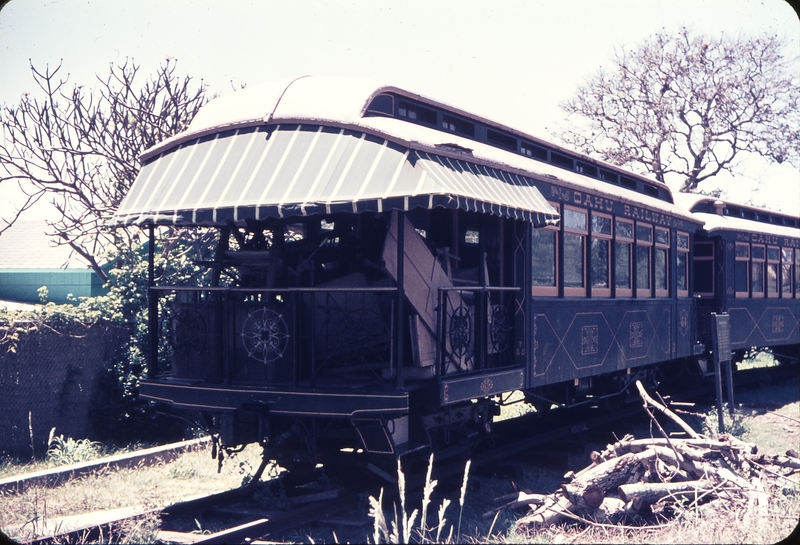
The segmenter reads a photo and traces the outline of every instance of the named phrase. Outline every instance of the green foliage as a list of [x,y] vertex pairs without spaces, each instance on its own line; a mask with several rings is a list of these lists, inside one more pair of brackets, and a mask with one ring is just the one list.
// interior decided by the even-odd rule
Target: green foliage
[[[148,316],[147,243],[127,252],[114,251],[106,256],[106,260],[114,265],[108,270],[107,295],[81,298],[76,305],[48,303],[30,311],[6,311],[0,315],[0,351],[16,352],[22,335],[48,329],[71,335],[75,326],[108,328],[109,334],[119,335],[120,341],[107,363],[107,371],[96,386],[91,411],[95,437],[116,442],[149,441],[179,438],[183,430],[176,423],[159,416],[152,404],[138,398],[138,382],[146,375],[150,341],[147,334]],[[203,281],[204,272],[193,263],[193,259],[205,259],[213,241],[212,235],[201,231],[197,236],[186,231],[165,230],[156,242],[154,271],[157,282],[166,284],[196,285]],[[160,312],[169,313],[165,300]]]
[[[731,415],[728,409],[728,403],[723,403],[723,420],[725,433],[733,436],[742,439],[748,430],[747,423],[747,415],[740,409],[735,411]],[[712,437],[716,437],[719,429],[718,423],[719,421],[716,407],[711,409],[706,413],[703,425],[703,434]]]
[[56,437],[52,437],[49,446],[47,453],[47,461],[57,466],[72,464],[95,459],[103,455],[103,447],[102,443],[85,439],[76,440],[71,438],[64,438],[63,434]]

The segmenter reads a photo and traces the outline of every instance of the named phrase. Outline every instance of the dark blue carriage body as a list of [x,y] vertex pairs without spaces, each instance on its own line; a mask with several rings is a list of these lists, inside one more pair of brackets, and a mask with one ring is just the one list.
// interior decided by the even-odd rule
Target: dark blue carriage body
[[799,270],[800,232],[798,228],[798,219],[753,208],[700,198],[687,198],[687,205],[704,224],[704,228],[695,236],[695,246],[701,250],[702,257],[696,257],[695,276],[705,276],[710,282],[701,280],[697,296],[701,342],[711,349],[711,337],[707,327],[710,313],[727,313],[730,317],[730,341],[732,350],[741,353],[755,347],[771,348],[776,354],[792,359],[798,359],[797,347],[800,342],[800,277]]
[[[778,272],[792,277],[789,293],[782,286],[777,297],[743,299],[729,296],[732,234],[703,231],[703,217],[675,204],[667,187],[452,107],[396,89],[359,82],[302,78],[236,94],[233,99],[213,101],[186,132],[147,151],[143,168],[113,223],[150,228],[152,249],[162,226],[207,228],[218,233],[214,259],[201,263],[212,272],[208,286],[160,285],[150,276],[150,376],[141,383],[140,396],[182,409],[209,412],[223,444],[230,445],[313,430],[305,445],[328,441],[333,449],[354,448],[384,456],[448,445],[457,428],[466,439],[487,431],[501,395],[522,389],[528,398],[566,404],[581,395],[608,394],[630,385],[630,375],[656,364],[676,377],[685,362],[708,353],[710,312],[729,312],[733,348],[798,344],[797,224],[783,226],[795,246],[778,244]],[[698,297],[697,283],[707,290],[708,280],[691,272],[708,267],[705,242],[716,248],[711,291]],[[764,272],[776,264],[765,253]],[[563,387],[566,399],[552,397]]]

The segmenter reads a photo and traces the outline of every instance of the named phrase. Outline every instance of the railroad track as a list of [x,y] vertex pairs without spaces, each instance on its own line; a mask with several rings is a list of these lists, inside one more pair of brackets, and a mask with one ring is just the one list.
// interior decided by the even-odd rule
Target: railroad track
[[[287,510],[271,510],[247,505],[253,494],[269,484],[261,482],[260,486],[240,488],[180,502],[161,509],[127,508],[75,517],[77,525],[25,543],[36,544],[83,542],[98,538],[101,534],[108,535],[125,520],[157,515],[163,520],[158,535],[159,542],[180,544],[242,543],[265,536],[277,535],[290,529],[317,521],[324,517],[356,506],[359,491],[345,487],[329,490],[297,490],[290,500],[291,508]],[[634,400],[611,412],[584,410],[558,410],[547,416],[527,415],[497,423],[495,429],[497,444],[469,453],[473,468],[491,464],[565,438],[642,414],[641,405]],[[797,366],[780,366],[772,368],[739,371],[735,376],[737,389],[745,389],[765,380],[777,381],[798,374]],[[441,480],[462,477],[466,453],[435,465],[433,478]],[[75,475],[75,467],[62,470],[63,476],[56,476],[58,472],[48,472],[48,477],[30,476],[28,480],[17,477],[14,485],[6,484],[7,490],[18,490],[36,483],[60,482]],[[187,530],[186,520],[193,523],[202,513],[228,521],[228,526],[214,531],[199,533],[196,527]],[[680,398],[713,403],[714,387],[713,381],[692,391],[682,391],[676,394]],[[147,459],[160,460],[169,452],[184,451],[199,443],[195,441],[162,447],[160,451],[139,454],[138,464]],[[408,491],[424,484],[424,472],[409,472],[405,475]],[[92,463],[95,469],[113,464],[134,465],[132,456],[126,460],[99,460]],[[396,490],[389,485],[383,498],[387,503],[395,499]],[[82,466],[80,471],[91,471]],[[531,434],[530,429],[540,430]]]
[[204,437],[136,451],[105,457],[90,461],[67,465],[41,471],[13,476],[0,480],[0,493],[20,493],[32,486],[49,487],[55,487],[69,480],[92,473],[103,468],[125,468],[154,465],[158,463],[172,460],[183,453],[194,449],[203,447],[210,442],[210,437]]

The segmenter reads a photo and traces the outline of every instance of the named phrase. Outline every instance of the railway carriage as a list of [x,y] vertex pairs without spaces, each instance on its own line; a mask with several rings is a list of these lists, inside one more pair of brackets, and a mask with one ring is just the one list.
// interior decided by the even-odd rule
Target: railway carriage
[[746,351],[754,347],[770,347],[774,355],[780,360],[797,362],[800,333],[798,326],[800,319],[800,219],[787,215],[699,195],[679,194],[675,200],[703,221],[704,226],[696,235],[694,242],[694,292],[697,300],[701,342],[711,350],[711,336],[708,330],[710,313],[727,313],[730,317],[730,343],[737,359],[741,359]]
[[[144,152],[142,170],[111,223],[150,229],[151,247],[163,226],[205,228],[218,233],[214,259],[202,263],[212,279],[207,286],[154,285],[151,265],[149,320],[151,350],[148,378],[140,384],[141,397],[199,413],[224,448],[259,441],[286,466],[334,460],[344,452],[362,453],[358,458],[376,464],[414,453],[459,452],[487,434],[506,394],[519,389],[540,410],[623,392],[637,376],[672,375],[709,351],[698,329],[697,269],[707,237],[728,236],[704,229],[705,214],[675,205],[668,187],[456,108],[400,89],[358,80],[304,77],[250,88],[210,101],[184,132]],[[779,343],[797,345],[798,285],[779,295],[787,335]],[[797,226],[781,226],[794,244],[764,244],[779,249],[778,274],[797,275]],[[764,260],[765,283],[772,269],[768,251]],[[743,340],[769,346],[774,337]],[[734,312],[724,299],[713,310]]]

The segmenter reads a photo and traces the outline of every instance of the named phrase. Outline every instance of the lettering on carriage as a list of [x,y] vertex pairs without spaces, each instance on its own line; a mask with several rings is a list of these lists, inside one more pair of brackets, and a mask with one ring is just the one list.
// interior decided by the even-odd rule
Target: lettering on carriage
[[751,242],[768,244],[777,245],[778,243],[779,237],[774,235],[767,235],[763,234],[753,233],[750,238],[751,238]]
[[598,340],[598,325],[590,325],[581,327],[581,354],[586,355],[597,354],[599,345]]
[[573,194],[573,203],[579,205],[598,210],[604,210],[608,212],[613,212],[613,201],[599,196],[585,195],[580,192],[575,191]]
[[797,240],[786,237],[783,238],[782,246],[786,247],[799,248],[800,248],[800,240]]
[[550,193],[550,197],[555,197],[564,202],[568,202],[597,210],[603,210],[609,212],[613,212],[614,204],[613,200],[572,190],[551,186]]
[[571,196],[571,191],[567,189],[563,189],[555,186],[551,186],[551,197],[556,197],[563,201],[569,201]]
[[664,226],[672,226],[672,217],[665,214],[626,204],[627,205],[623,205],[623,215],[630,218]]

